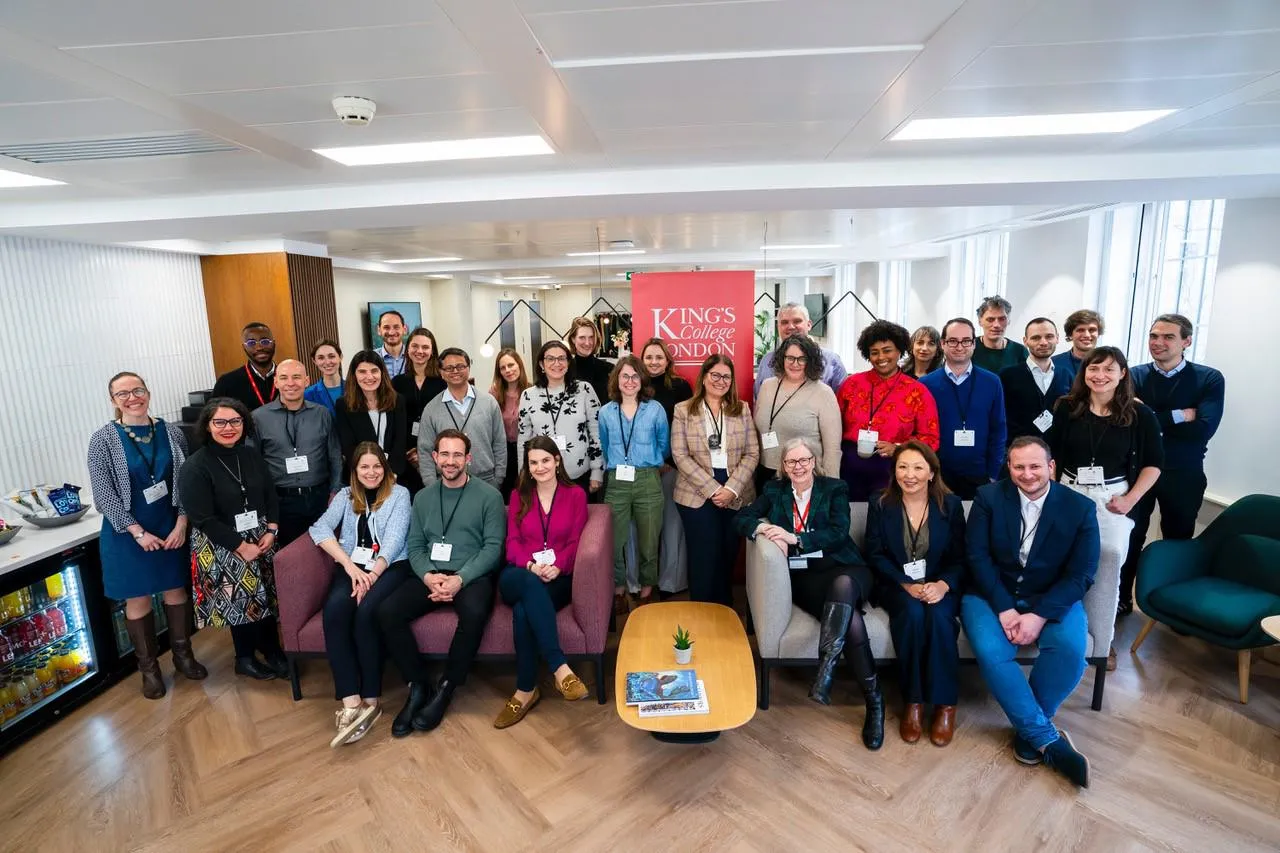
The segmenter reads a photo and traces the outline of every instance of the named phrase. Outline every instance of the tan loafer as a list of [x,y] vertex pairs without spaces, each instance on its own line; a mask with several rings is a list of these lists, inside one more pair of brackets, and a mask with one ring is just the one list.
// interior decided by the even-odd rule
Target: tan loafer
[[513,697],[509,699],[502,710],[494,721],[494,728],[503,729],[514,725],[522,720],[533,706],[537,704],[541,697],[539,689],[535,688],[528,701],[522,704]]
[[589,690],[576,674],[571,673],[556,685],[558,690],[564,698],[569,701],[576,701],[585,698],[588,694]]

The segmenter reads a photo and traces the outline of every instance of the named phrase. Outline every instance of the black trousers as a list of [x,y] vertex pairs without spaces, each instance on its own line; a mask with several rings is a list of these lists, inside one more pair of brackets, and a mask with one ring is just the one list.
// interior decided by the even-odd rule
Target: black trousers
[[878,600],[890,616],[890,632],[894,643],[903,699],[908,704],[957,705],[959,672],[958,632],[959,595],[953,589],[935,604],[925,604],[911,596],[897,584],[881,584],[877,591]]
[[300,494],[295,490],[278,490],[278,495],[280,518],[280,527],[276,548],[277,552],[308,531],[309,527],[323,514],[328,504],[329,493],[327,485],[323,485]]
[[[732,575],[742,541],[732,526],[737,510],[717,507],[709,498],[701,507],[693,508],[678,505],[677,509],[685,530],[690,600],[718,603],[732,606]],[[722,484],[728,480],[727,472],[717,469],[714,474],[716,480]]]
[[381,695],[384,649],[377,619],[378,608],[405,580],[416,580],[407,559],[391,564],[358,604],[353,596],[351,579],[343,569],[335,564],[329,592],[322,610],[326,653],[333,673],[336,699],[352,696],[375,699]]
[[1197,519],[1207,485],[1207,477],[1202,469],[1162,470],[1161,476],[1130,514],[1134,524],[1125,561],[1121,568],[1119,600],[1126,603],[1132,602],[1139,558],[1148,534],[1152,515],[1158,504],[1161,515],[1161,535],[1164,540],[1187,540],[1193,538]]
[[430,676],[427,664],[421,656],[411,626],[415,620],[441,607],[452,607],[457,614],[458,622],[448,653],[444,676],[453,686],[461,686],[465,681],[478,649],[495,600],[495,584],[493,574],[486,574],[465,585],[451,602],[432,602],[422,579],[413,574],[395,588],[377,610],[377,619],[382,636],[390,655],[406,681],[425,682]]
[[282,652],[279,637],[278,620],[274,614],[259,621],[230,626],[236,658],[253,657],[256,650],[267,656]]
[[964,501],[972,501],[975,497],[978,488],[989,483],[989,479],[985,476],[977,477],[962,475],[944,468],[941,473],[943,481],[950,490]]

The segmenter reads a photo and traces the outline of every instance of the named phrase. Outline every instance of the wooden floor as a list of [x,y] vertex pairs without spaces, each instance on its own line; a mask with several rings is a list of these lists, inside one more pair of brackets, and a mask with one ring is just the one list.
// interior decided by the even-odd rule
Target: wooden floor
[[[856,739],[863,715],[846,682],[838,686],[836,707],[821,708],[807,701],[804,669],[776,674],[772,708],[708,746],[663,745],[619,722],[612,704],[564,703],[554,691],[518,727],[498,732],[490,725],[513,683],[508,666],[481,666],[437,732],[393,741],[388,713],[363,742],[332,751],[332,681],[322,660],[306,666],[303,702],[292,702],[285,682],[257,683],[232,676],[229,636],[212,630],[197,635],[197,651],[214,673],[204,683],[180,682],[163,701],[145,701],[131,677],[0,761],[0,851],[103,851],[589,851],[741,850],[746,851],[1098,850],[1277,851],[1280,843],[1280,665],[1255,661],[1250,705],[1237,704],[1234,655],[1158,628],[1135,661],[1126,652],[1108,681],[1103,713],[1089,711],[1090,673],[1058,717],[1093,763],[1093,787],[1080,793],[1051,771],[1020,766],[1010,756],[1008,728],[974,668],[966,666],[957,738],[946,750],[898,740],[894,698],[885,748],[872,755]],[[1125,621],[1117,646],[1126,650],[1142,619],[1135,615]],[[398,682],[387,691],[390,713],[404,698]]]

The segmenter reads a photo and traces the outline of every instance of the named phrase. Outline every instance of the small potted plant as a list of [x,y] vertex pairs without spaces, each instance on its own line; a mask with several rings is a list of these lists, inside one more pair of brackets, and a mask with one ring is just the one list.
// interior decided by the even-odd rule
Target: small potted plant
[[673,636],[675,660],[677,664],[685,665],[690,663],[691,659],[693,642],[688,631],[678,625],[675,633]]

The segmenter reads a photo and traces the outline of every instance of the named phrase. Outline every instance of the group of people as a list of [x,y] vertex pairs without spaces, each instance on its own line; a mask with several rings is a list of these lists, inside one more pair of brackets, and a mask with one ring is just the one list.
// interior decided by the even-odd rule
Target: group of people
[[[516,723],[537,701],[537,659],[545,658],[567,698],[586,694],[555,642],[555,610],[568,604],[572,564],[588,501],[606,503],[613,514],[615,609],[621,614],[685,583],[693,600],[732,604],[731,578],[743,536],[773,543],[789,557],[794,602],[820,619],[822,663],[811,696],[825,703],[836,660],[849,657],[868,704],[863,740],[874,749],[883,739],[883,704],[860,613],[869,600],[889,610],[905,688],[904,739],[921,738],[923,704],[935,706],[929,737],[944,745],[955,728],[955,617],[962,617],[980,657],[1052,636],[1069,658],[1084,622],[1079,603],[1099,556],[1088,554],[1090,534],[1126,566],[1119,611],[1130,610],[1133,570],[1154,502],[1159,501],[1165,537],[1190,537],[1204,485],[1203,454],[1222,413],[1222,374],[1184,359],[1192,325],[1179,315],[1161,315],[1150,329],[1151,364],[1130,368],[1120,349],[1095,346],[1104,326],[1096,312],[1078,310],[1064,323],[1072,348],[1057,356],[1057,324],[1045,317],[1027,322],[1023,346],[1004,337],[1011,306],[994,296],[977,309],[978,325],[962,317],[915,333],[878,319],[861,332],[857,347],[872,369],[849,376],[838,355],[816,344],[805,307],[788,303],[777,314],[781,343],[757,365],[755,410],[737,396],[735,366],[728,353],[708,356],[692,384],[677,375],[669,346],[657,337],[612,364],[596,356],[601,338],[590,318],[577,318],[566,338],[541,345],[530,373],[515,349],[500,350],[487,393],[472,384],[470,356],[388,311],[377,320],[383,346],[355,354],[342,376],[342,349],[326,339],[310,352],[321,379],[310,386],[303,363],[276,359],[271,329],[255,322],[241,330],[246,363],[220,377],[197,427],[201,447],[188,458],[181,432],[148,414],[149,393],[141,377],[123,372],[109,383],[116,418],[92,437],[89,460],[95,496],[104,513],[104,572],[109,596],[124,598],[146,696],[162,696],[149,595],[163,589],[179,672],[205,677],[190,651],[188,622],[232,627],[238,674],[271,679],[288,673],[276,633],[272,553],[305,532],[335,560],[324,625],[339,700],[336,744],[357,740],[376,719],[384,648],[411,686],[393,733],[435,728],[474,656],[496,593],[512,604],[520,661],[517,688],[497,724]],[[1072,764],[1051,725],[1055,694],[1016,697],[1005,667],[983,664],[1025,747],[1059,767]],[[414,619],[444,604],[455,608],[460,622],[442,679],[429,680],[409,628]],[[860,554],[848,535],[849,501],[869,501],[867,554]],[[1041,525],[1026,515],[1065,489],[1047,505],[1070,524]],[[633,602],[627,576],[629,542],[637,564],[638,596]],[[1093,510],[1088,523],[1065,510],[1083,501]],[[967,536],[960,501],[975,501]],[[1000,519],[982,536],[973,529],[986,516]],[[194,608],[184,592],[187,568],[193,580]],[[1040,547],[1040,536],[1053,529],[1054,546]]]

